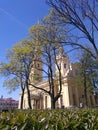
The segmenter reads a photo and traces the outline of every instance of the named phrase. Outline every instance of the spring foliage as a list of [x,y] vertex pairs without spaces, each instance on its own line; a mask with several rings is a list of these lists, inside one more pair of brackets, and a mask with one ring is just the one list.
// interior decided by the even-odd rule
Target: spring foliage
[[76,109],[68,110],[63,110],[59,109],[61,110],[41,110],[35,111],[37,110],[29,111],[22,111],[6,112],[2,112],[0,115],[0,130],[15,130],[13,129],[22,130],[57,130],[97,130],[98,128],[98,109],[80,109],[74,110]]

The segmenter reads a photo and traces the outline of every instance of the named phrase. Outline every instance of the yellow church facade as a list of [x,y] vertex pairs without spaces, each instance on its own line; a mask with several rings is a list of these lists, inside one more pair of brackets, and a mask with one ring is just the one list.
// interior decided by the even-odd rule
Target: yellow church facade
[[[82,107],[84,104],[84,100],[83,87],[76,85],[75,80],[76,82],[75,78],[78,70],[77,69],[77,63],[71,64],[69,59],[67,55],[65,55],[62,51],[58,53],[57,60],[58,64],[60,63],[62,78],[62,89],[60,98],[57,100],[56,104],[56,108],[63,108],[78,107]],[[35,88],[31,86],[29,86],[30,92],[31,101],[32,109],[51,109],[51,99],[49,95],[45,92],[41,90]],[[89,107],[94,107],[96,104],[95,98],[93,94],[92,93],[88,93],[87,102]],[[40,82],[36,82],[36,86],[40,87],[38,88],[43,88],[47,90],[49,90],[49,88],[48,81],[38,81]],[[23,104],[23,109],[28,109],[28,99],[27,90],[25,89]],[[36,71],[32,66],[32,72],[35,73],[41,73],[37,71]],[[19,103],[19,107],[20,109],[21,99],[21,94],[20,92]],[[59,87],[60,86],[55,86],[55,92],[56,94]],[[55,73],[58,74],[58,71],[56,67],[55,68]]]

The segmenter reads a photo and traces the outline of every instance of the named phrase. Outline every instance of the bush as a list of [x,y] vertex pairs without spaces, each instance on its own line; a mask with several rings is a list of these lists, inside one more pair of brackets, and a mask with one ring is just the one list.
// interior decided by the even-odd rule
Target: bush
[[2,112],[0,115],[0,130],[98,130],[98,109],[80,109],[76,110],[30,110],[32,111],[28,110],[22,111],[18,110],[13,112]]

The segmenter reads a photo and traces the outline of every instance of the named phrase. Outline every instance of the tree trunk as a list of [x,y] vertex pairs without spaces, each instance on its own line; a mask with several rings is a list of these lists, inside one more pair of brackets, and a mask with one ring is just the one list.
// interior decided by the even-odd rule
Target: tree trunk
[[86,76],[84,72],[84,107],[87,107],[88,106],[87,97],[87,89],[86,80]]
[[22,91],[21,100],[20,109],[23,109],[23,104],[24,92],[24,88]]
[[51,96],[51,109],[55,109],[55,102],[53,98]]
[[27,80],[26,85],[28,98],[28,105],[29,109],[32,109],[31,103],[30,92],[28,82]]
[[22,75],[21,73],[20,82],[22,94],[21,97],[20,109],[23,109],[23,103],[24,93],[24,89],[25,89],[23,85],[22,79]]

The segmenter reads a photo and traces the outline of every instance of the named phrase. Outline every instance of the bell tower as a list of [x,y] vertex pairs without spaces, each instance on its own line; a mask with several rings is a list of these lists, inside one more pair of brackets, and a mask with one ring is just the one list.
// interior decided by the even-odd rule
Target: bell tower
[[57,65],[54,65],[56,66],[56,74],[58,74],[58,70],[57,66],[58,64],[59,68],[60,66],[61,72],[62,77],[66,77],[71,69],[72,69],[71,66],[70,61],[67,55],[68,54],[65,54],[63,49],[64,48],[60,47],[59,48],[58,54],[56,58],[57,61]]
[[35,52],[33,60],[31,65],[31,69],[30,78],[33,83],[36,83],[42,81],[42,66],[41,53],[40,55],[36,49]]

